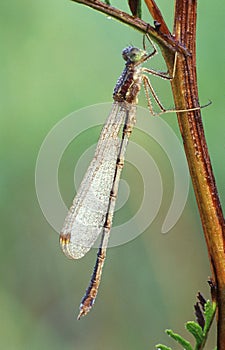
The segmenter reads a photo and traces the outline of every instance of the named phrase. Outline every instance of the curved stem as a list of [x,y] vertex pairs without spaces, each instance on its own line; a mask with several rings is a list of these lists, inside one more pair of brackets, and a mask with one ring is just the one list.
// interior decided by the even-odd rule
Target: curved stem
[[159,31],[157,27],[155,28],[146,22],[137,17],[132,16],[99,0],[70,0],[73,2],[80,3],[96,10],[114,18],[121,22],[122,22],[145,34],[148,33],[154,41],[156,41],[159,46],[166,48],[170,51],[175,52],[179,52],[185,55],[189,55],[188,50],[177,42],[172,35]]
[[[218,321],[218,336],[217,345],[220,350],[225,349],[225,255],[224,251],[225,241],[225,228],[224,219],[214,177],[203,128],[200,109],[192,112],[178,113],[178,121],[183,141],[198,206],[208,250],[214,281],[216,285],[217,291]],[[196,57],[195,53],[196,49],[195,45],[196,39],[196,11],[197,1],[189,0],[177,0],[175,11],[174,31],[176,39],[186,46],[192,56],[178,57],[177,70],[175,79],[171,82],[172,86],[176,109],[186,109],[199,107],[196,71]]]

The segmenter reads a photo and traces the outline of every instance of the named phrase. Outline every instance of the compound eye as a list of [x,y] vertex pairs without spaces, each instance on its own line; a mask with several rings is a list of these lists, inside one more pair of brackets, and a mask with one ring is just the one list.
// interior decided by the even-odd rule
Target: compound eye
[[142,50],[131,46],[126,48],[122,51],[122,55],[125,61],[129,61],[134,63],[139,61],[146,53]]
[[138,52],[135,50],[133,50],[129,53],[129,57],[130,61],[135,62],[139,56]]

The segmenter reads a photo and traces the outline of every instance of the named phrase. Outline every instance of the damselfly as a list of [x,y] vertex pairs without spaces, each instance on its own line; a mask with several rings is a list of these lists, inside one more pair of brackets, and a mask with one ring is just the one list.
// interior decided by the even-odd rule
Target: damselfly
[[[86,173],[71,207],[65,220],[64,224],[60,237],[60,242],[62,250],[69,258],[78,259],[84,256],[91,248],[101,233],[101,241],[94,270],[89,285],[81,302],[78,319],[89,312],[95,301],[99,286],[103,267],[106,256],[106,252],[109,239],[121,172],[124,164],[125,153],[129,138],[131,134],[136,121],[136,114],[137,98],[143,82],[150,110],[154,115],[149,93],[149,91],[161,110],[161,113],[168,112],[162,105],[154,91],[150,82],[145,73],[153,74],[166,79],[173,79],[166,73],[159,72],[142,67],[142,64],[152,57],[158,52],[152,42],[153,47],[153,51],[149,54],[144,50],[131,46],[125,48],[122,52],[122,56],[126,62],[125,67],[115,86],[113,94],[113,103],[111,111],[101,133],[97,146],[94,157]],[[119,133],[122,128],[122,135],[120,138]],[[175,72],[176,61],[175,61],[173,76]]]

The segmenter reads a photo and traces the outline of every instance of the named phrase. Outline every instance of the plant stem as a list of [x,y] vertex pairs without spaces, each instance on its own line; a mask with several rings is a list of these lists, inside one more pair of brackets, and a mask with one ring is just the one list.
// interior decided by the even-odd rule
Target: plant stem
[[[210,260],[213,277],[217,290],[218,322],[217,330],[218,334],[217,347],[221,350],[225,349],[225,255],[224,251],[225,241],[225,230],[224,219],[214,177],[203,128],[201,116],[201,110],[190,112],[178,114],[178,120],[186,154],[196,198],[199,210],[206,241]],[[198,95],[196,71],[196,45],[196,13],[197,1],[191,0],[177,0],[175,11],[174,32],[176,39],[182,43],[189,51],[192,55],[184,57],[179,57],[178,60],[176,77],[172,82],[172,86],[176,109],[184,108],[187,109],[198,106]]]
[[145,0],[146,6],[147,6],[150,13],[154,20],[160,23],[160,32],[161,32],[165,34],[170,35],[171,34],[165,22],[160,10],[159,9],[157,5],[154,0]]
[[132,16],[99,0],[70,0],[70,1],[78,3],[85,5],[105,14],[118,20],[119,21],[124,23],[145,34],[147,31],[151,38],[161,47],[167,47],[170,51],[174,52],[176,51],[181,53],[185,55],[189,54],[188,50],[177,42],[175,40],[173,36],[165,34],[144,21],[137,17]]

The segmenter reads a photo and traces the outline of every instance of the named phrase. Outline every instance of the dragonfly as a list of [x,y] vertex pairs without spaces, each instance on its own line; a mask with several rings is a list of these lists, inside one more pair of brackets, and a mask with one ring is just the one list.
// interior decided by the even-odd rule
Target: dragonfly
[[[96,261],[89,285],[81,302],[78,319],[87,314],[92,308],[96,299],[100,283],[108,245],[121,173],[124,165],[125,154],[129,139],[136,122],[136,112],[138,100],[138,96],[143,84],[150,111],[154,116],[150,93],[161,110],[158,114],[175,111],[165,109],[156,94],[150,82],[149,78],[146,74],[156,75],[162,78],[172,80],[175,74],[176,62],[177,53],[175,53],[173,73],[171,78],[168,73],[159,72],[142,66],[142,64],[157,54],[158,51],[148,35],[146,35],[154,50],[150,53],[147,53],[144,40],[143,45],[143,50],[133,46],[126,47],[122,52],[122,56],[125,61],[125,67],[116,84],[113,93],[113,102],[111,110],[101,132],[100,136],[93,159],[88,168],[65,220],[60,236],[60,243],[62,250],[66,256],[72,259],[78,259],[83,257],[91,248],[101,233],[101,238]],[[187,110],[178,110],[178,112],[183,112]],[[190,110],[199,109],[198,107]]]

